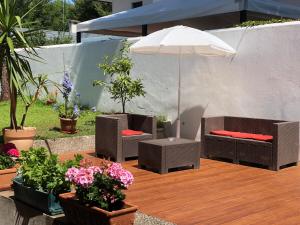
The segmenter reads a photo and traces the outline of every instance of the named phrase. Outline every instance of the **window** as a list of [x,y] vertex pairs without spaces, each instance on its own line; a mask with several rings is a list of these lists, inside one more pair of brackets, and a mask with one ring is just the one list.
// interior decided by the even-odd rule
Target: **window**
[[140,2],[133,2],[132,4],[132,8],[137,8],[143,6],[143,1],[138,1]]

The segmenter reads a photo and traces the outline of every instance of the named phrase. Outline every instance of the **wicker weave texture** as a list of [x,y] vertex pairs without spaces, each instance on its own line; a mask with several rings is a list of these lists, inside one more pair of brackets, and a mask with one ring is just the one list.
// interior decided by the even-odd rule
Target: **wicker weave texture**
[[[96,151],[97,155],[103,157],[119,162],[125,161],[126,158],[131,157],[138,157],[138,142],[142,140],[147,140],[151,139],[156,138],[156,117],[152,116],[139,115],[135,114],[114,114],[112,115],[102,115],[96,117],[96,136],[95,134]],[[145,133],[141,135],[136,135],[129,137],[122,136],[121,131],[125,129],[139,130]]]
[[184,139],[176,139],[172,141],[168,139],[159,139],[157,140],[143,141],[139,143],[139,155],[138,164],[140,168],[145,167],[151,169],[158,170],[158,172],[162,174],[167,173],[169,169],[187,166],[193,166],[194,169],[198,169],[200,165],[200,143],[195,141]]
[[[203,117],[201,125],[201,156],[207,158],[213,157],[229,159],[237,163],[241,161],[265,165],[272,170],[279,170],[281,166],[292,164],[297,164],[299,151],[299,122],[295,122],[276,120],[259,119],[253,118],[229,117]],[[266,142],[247,139],[243,139],[228,137],[223,137],[209,134],[214,130],[224,130],[263,134],[268,134],[273,136],[273,142]]]

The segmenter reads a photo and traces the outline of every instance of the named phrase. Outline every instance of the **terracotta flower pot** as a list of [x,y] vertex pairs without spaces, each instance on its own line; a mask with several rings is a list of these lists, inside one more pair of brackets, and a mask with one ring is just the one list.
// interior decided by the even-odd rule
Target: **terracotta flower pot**
[[5,145],[7,143],[14,143],[18,150],[27,150],[33,146],[34,139],[36,135],[36,128],[34,127],[25,127],[22,129],[17,129],[17,130],[5,128],[6,129],[3,129],[4,141]]
[[82,205],[79,202],[75,197],[75,193],[66,193],[59,195],[60,201],[65,213],[67,219],[70,223],[78,225],[134,225],[135,212],[137,211],[137,207],[125,203],[124,209],[119,210],[110,212],[97,207],[90,207]]
[[47,100],[46,101],[46,105],[52,105],[56,103],[56,101],[54,100],[49,99]]
[[73,134],[77,132],[76,127],[77,122],[77,118],[75,119],[60,118],[61,130],[61,132],[71,134]]
[[0,170],[0,191],[9,190],[11,188],[12,180],[16,175],[17,169],[15,168],[12,168],[8,169]]

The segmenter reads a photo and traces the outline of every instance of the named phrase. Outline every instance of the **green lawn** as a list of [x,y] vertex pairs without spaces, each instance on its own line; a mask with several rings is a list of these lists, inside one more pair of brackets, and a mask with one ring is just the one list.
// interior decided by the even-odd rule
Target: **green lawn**
[[[45,139],[66,137],[81,136],[87,135],[91,135],[95,134],[95,116],[101,113],[98,112],[93,112],[89,110],[83,110],[80,117],[77,122],[77,126],[78,132],[75,134],[65,134],[60,132],[60,124],[58,116],[58,112],[54,111],[52,107],[46,105],[41,102],[37,102],[35,105],[30,108],[27,117],[25,126],[31,126],[37,128],[37,134],[36,139]],[[0,133],[2,137],[2,128],[9,126],[9,102],[0,102]],[[18,103],[18,122],[20,122],[24,107],[24,106],[20,100]]]

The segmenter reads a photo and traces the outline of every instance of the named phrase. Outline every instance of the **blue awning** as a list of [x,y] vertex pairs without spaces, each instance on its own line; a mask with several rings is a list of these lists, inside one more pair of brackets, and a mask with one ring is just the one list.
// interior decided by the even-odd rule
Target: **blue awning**
[[107,16],[79,23],[77,26],[77,32],[90,32],[114,30],[117,32],[120,31],[130,31],[130,28],[143,25],[151,25],[170,22],[215,15],[243,11],[245,10],[265,14],[273,15],[281,17],[300,18],[300,0],[162,0],[145,6],[121,12]]

